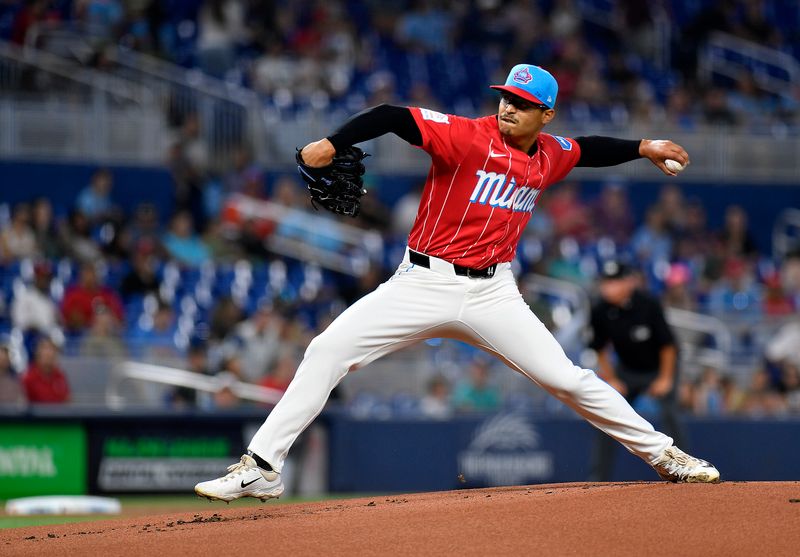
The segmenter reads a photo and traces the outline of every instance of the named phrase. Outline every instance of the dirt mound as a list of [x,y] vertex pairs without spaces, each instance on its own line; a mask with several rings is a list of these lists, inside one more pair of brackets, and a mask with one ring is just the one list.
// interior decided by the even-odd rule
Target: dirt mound
[[0,531],[0,552],[4,555],[145,555],[157,551],[163,555],[289,554],[294,555],[426,555],[435,554],[472,555],[537,553],[547,555],[648,555],[664,553],[672,555],[797,555],[800,539],[800,482],[726,482],[715,485],[680,485],[646,482],[606,484],[560,484],[387,496],[303,504],[232,509],[217,503],[200,514],[186,513]]

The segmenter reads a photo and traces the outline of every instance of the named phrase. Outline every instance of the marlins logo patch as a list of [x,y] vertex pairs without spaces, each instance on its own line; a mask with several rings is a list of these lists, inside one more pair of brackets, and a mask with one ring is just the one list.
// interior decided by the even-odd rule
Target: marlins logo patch
[[568,140],[563,137],[554,135],[552,137],[557,141],[564,151],[571,151],[573,147],[572,143]]
[[513,80],[520,83],[524,84],[528,84],[533,78],[529,71],[527,67],[526,67],[519,70],[513,74]]

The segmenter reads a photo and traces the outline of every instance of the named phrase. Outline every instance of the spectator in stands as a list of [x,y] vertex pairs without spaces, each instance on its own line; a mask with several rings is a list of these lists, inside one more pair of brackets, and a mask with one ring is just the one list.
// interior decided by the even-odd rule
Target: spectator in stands
[[294,376],[296,370],[301,360],[293,349],[289,348],[281,351],[275,363],[269,371],[267,375],[261,380],[259,384],[264,387],[284,392],[286,391]]
[[282,336],[285,325],[285,320],[269,301],[263,301],[258,307],[251,317],[238,325],[233,334],[241,345],[243,380],[255,383],[259,381],[273,365],[278,356],[282,344]]
[[201,123],[198,115],[194,111],[181,116],[178,129],[171,140],[168,153],[168,165],[172,177],[174,189],[175,207],[178,212],[189,211],[198,230],[203,230],[206,223],[206,218],[203,193],[208,176],[208,169],[210,160],[209,148],[202,134]]
[[287,175],[282,177],[276,182],[273,201],[288,209],[297,209],[287,213],[277,226],[275,233],[285,238],[301,240],[304,244],[327,250],[340,250],[342,240],[340,236],[338,223],[327,215],[312,215],[306,208],[307,201],[299,198],[300,189],[293,177]]
[[427,392],[420,402],[420,411],[424,417],[438,419],[446,419],[452,416],[453,412],[453,407],[450,402],[450,389],[447,380],[441,376],[435,376],[428,384]]
[[775,366],[781,366],[785,363],[789,363],[795,367],[800,367],[800,332],[800,319],[796,318],[781,326],[776,333],[774,333],[766,344],[765,351],[765,356],[768,362]]
[[218,78],[223,78],[227,72],[234,68],[237,43],[245,43],[249,32],[245,26],[244,15],[244,3],[239,0],[206,0],[199,11],[198,24],[197,55],[200,68],[206,73]]
[[631,247],[639,260],[646,262],[663,261],[669,261],[671,255],[672,243],[666,227],[665,216],[660,207],[653,205],[647,210],[645,223],[638,228],[631,239]]
[[96,171],[91,177],[90,184],[83,189],[78,195],[76,202],[76,209],[79,211],[94,225],[113,219],[117,216],[118,210],[113,203],[111,199],[111,191],[113,187],[113,175],[109,169],[104,168]]
[[43,336],[39,340],[36,346],[34,361],[30,364],[22,378],[22,383],[29,403],[64,403],[69,401],[71,395],[66,376],[60,367],[58,361],[59,349],[51,339]]
[[62,253],[58,241],[56,228],[53,216],[53,208],[49,199],[42,197],[36,199],[33,204],[32,213],[32,228],[36,239],[37,249],[38,253],[47,259],[57,257]]
[[240,403],[240,399],[233,391],[232,387],[236,382],[241,380],[241,359],[236,355],[230,355],[223,359],[219,370],[215,375],[220,384],[219,388],[213,395],[213,406],[216,408],[231,408],[236,406]]
[[96,304],[95,309],[95,314],[90,328],[80,341],[79,354],[84,357],[99,358],[111,360],[121,360],[127,356],[127,348],[119,333],[120,324],[108,308],[102,304]]
[[737,205],[731,205],[726,208],[724,226],[718,235],[718,240],[722,245],[725,255],[729,257],[741,257],[750,258],[758,255],[758,251],[749,231],[747,215],[743,208]]
[[738,118],[734,111],[730,108],[727,95],[723,89],[712,87],[705,93],[703,101],[703,118],[705,123],[718,126],[735,126],[738,122]]
[[713,237],[707,228],[706,213],[702,204],[697,199],[687,203],[684,208],[683,228],[675,240],[674,252],[677,259],[693,266],[699,265],[698,259],[702,259],[711,253],[712,249]]
[[634,212],[631,208],[623,185],[619,182],[610,182],[605,185],[599,198],[594,205],[592,212],[592,222],[596,229],[597,235],[609,237],[619,246],[623,245],[628,242],[634,226],[633,217]]
[[416,0],[413,4],[411,10],[407,11],[398,19],[395,31],[397,40],[407,48],[411,50],[418,50],[426,52],[443,52],[451,50],[455,22],[453,13],[440,7],[437,3],[431,0]]
[[733,378],[729,375],[725,375],[721,377],[720,383],[723,395],[723,405],[727,414],[732,415],[741,413],[744,403],[746,395],[738,386]]
[[96,307],[101,304],[108,309],[118,322],[124,322],[124,312],[122,303],[118,295],[111,288],[101,285],[94,263],[84,263],[81,267],[78,282],[67,289],[62,304],[62,314],[66,328],[72,333],[80,333],[92,326],[96,312]]
[[[185,370],[202,375],[209,375],[210,370],[208,360],[207,344],[204,340],[197,338],[193,338],[190,342],[187,352]],[[175,387],[169,393],[167,397],[167,405],[178,408],[191,408],[195,406],[198,398],[196,390],[189,387]]]
[[724,273],[721,281],[713,286],[709,294],[708,306],[710,311],[715,314],[736,313],[744,317],[755,318],[762,316],[761,295],[761,287],[755,280],[751,263],[741,258],[729,258],[724,265]]
[[545,266],[546,272],[548,276],[581,285],[586,285],[590,279],[581,267],[580,254],[580,247],[576,241],[570,237],[563,237],[554,247],[555,253],[547,259]]
[[665,184],[660,190],[658,200],[656,204],[663,216],[665,225],[667,231],[673,239],[678,236],[686,229],[687,207],[683,194],[679,186],[672,184]]
[[500,390],[489,383],[489,363],[481,359],[474,359],[469,366],[469,380],[457,384],[453,394],[453,406],[460,411],[469,411],[486,412],[499,409],[501,402]]
[[763,369],[759,369],[753,374],[750,386],[746,395],[743,407],[746,414],[750,416],[778,416],[784,414],[786,410],[786,402],[779,392],[771,385],[770,379],[768,373]]
[[211,311],[210,320],[210,338],[215,341],[220,342],[229,336],[236,326],[242,319],[242,309],[234,300],[230,295],[225,295],[218,298]]
[[164,255],[161,243],[161,238],[163,234],[159,221],[158,211],[156,207],[153,203],[139,203],[134,210],[132,221],[128,224],[126,231],[131,247],[131,251],[142,250],[149,251],[158,258]]
[[706,366],[702,373],[695,391],[694,405],[693,410],[694,414],[703,416],[704,415],[718,416],[727,413],[720,375],[714,367]]
[[158,362],[168,365],[178,358],[179,353],[175,340],[176,334],[178,330],[175,313],[170,305],[160,299],[151,321],[147,319],[139,319],[134,329],[130,334],[128,340],[131,348],[136,357],[147,361]]
[[125,8],[121,0],[79,0],[75,2],[74,11],[77,18],[89,27],[93,29],[93,32],[100,35],[106,39],[114,39],[118,37],[120,33],[125,14]]
[[254,160],[251,149],[247,145],[242,145],[235,148],[232,156],[231,167],[230,171],[226,174],[223,180],[225,193],[242,193],[257,198],[262,199],[266,197],[264,168]]
[[690,287],[692,277],[691,271],[687,265],[683,263],[672,263],[665,279],[665,289],[662,300],[666,307],[691,311],[696,310],[696,301]]
[[59,320],[59,311],[51,296],[50,289],[52,274],[50,263],[42,260],[34,263],[34,277],[33,284],[25,286],[16,293],[12,302],[11,313],[13,326],[23,332],[36,331],[48,335],[60,335]]
[[173,217],[169,231],[164,238],[163,244],[170,257],[181,264],[193,267],[197,266],[210,259],[210,252],[203,240],[194,232],[192,217],[188,211],[180,211]]
[[777,102],[769,96],[760,88],[751,72],[743,71],[737,80],[735,89],[729,95],[728,105],[737,115],[740,122],[752,127],[759,126],[763,127],[769,125],[771,116],[777,107]]
[[588,238],[590,222],[590,210],[579,197],[579,185],[575,182],[564,182],[552,191],[547,206],[552,221],[554,225],[556,237],[561,238],[565,236],[569,236],[575,239],[580,243]]
[[0,408],[12,406],[19,407],[25,404],[26,397],[19,379],[11,363],[8,345],[3,342],[0,346]]
[[674,127],[681,129],[689,130],[695,127],[697,120],[697,107],[692,96],[686,88],[680,87],[676,87],[670,91],[666,101],[665,110],[666,123]]
[[9,225],[0,231],[0,263],[7,262],[23,258],[38,256],[38,249],[35,235],[31,226],[31,214],[30,205],[26,203],[18,203],[13,210],[11,221]]
[[32,27],[40,23],[47,22],[56,22],[60,20],[60,15],[57,9],[53,8],[51,0],[34,0],[24,3],[23,7],[17,12],[12,25],[11,36],[11,41],[19,45],[25,44],[28,33]]
[[795,311],[794,300],[785,293],[779,273],[775,272],[770,274],[764,278],[764,285],[763,310],[764,314],[768,316],[787,316],[792,315]]
[[131,266],[130,270],[123,279],[120,286],[120,293],[123,299],[127,302],[133,298],[157,293],[159,288],[159,281],[156,272],[157,261],[154,254],[154,247],[146,241],[140,243],[132,255]]
[[73,259],[83,262],[94,262],[102,258],[102,253],[98,244],[91,236],[91,226],[89,221],[85,215],[78,210],[73,210],[70,214],[68,222],[61,227],[59,237],[61,244],[61,251]]

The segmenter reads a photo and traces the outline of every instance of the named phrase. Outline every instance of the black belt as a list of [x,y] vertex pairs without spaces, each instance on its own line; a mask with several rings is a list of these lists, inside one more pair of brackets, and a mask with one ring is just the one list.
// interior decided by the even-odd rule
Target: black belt
[[[483,269],[476,269],[465,267],[455,264],[451,264],[456,275],[469,277],[472,278],[491,278],[495,274],[496,264],[490,266]],[[430,269],[430,257],[422,253],[409,249],[409,261],[413,264]]]

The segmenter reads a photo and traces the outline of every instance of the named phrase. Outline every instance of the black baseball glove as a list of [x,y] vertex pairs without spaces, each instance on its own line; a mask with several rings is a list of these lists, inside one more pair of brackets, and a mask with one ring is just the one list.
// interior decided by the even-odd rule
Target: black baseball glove
[[365,171],[365,165],[361,161],[369,155],[357,147],[353,146],[339,150],[333,158],[332,163],[324,167],[310,167],[303,162],[300,148],[296,152],[296,160],[300,174],[307,185],[313,206],[316,210],[318,204],[324,208],[334,213],[354,217],[358,215],[360,208],[360,198],[367,192],[363,187],[363,175]]

